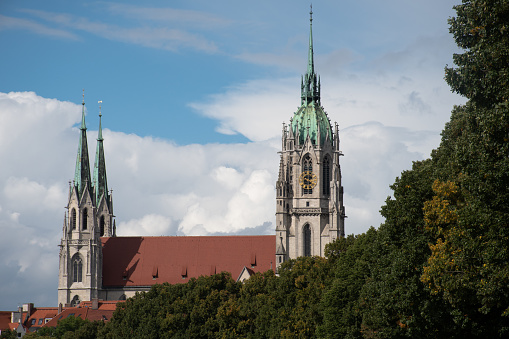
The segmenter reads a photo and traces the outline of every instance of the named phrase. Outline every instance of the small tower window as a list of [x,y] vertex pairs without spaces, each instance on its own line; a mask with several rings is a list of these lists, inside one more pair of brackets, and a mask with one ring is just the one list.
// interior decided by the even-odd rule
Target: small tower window
[[73,282],[82,282],[82,271],[83,267],[81,257],[80,259],[79,255],[77,255],[73,258],[72,262],[73,276]]
[[87,230],[88,212],[89,211],[85,208],[82,213],[82,230]]
[[330,184],[331,178],[330,161],[330,157],[326,156],[323,163],[322,185],[322,187],[323,195],[328,196],[330,195]]
[[105,230],[105,220],[104,216],[101,216],[100,219],[100,235],[101,237],[104,236]]
[[76,229],[76,210],[74,207],[71,212],[71,229],[74,230]]
[[[302,165],[303,172],[312,172],[313,168],[312,167],[312,162],[311,158],[308,153],[304,158],[303,161],[303,167]],[[313,193],[313,189],[311,186],[307,186],[302,188],[303,195],[304,194],[311,194]]]
[[303,231],[304,249],[304,256],[311,256],[311,229],[309,224],[306,224],[304,227]]

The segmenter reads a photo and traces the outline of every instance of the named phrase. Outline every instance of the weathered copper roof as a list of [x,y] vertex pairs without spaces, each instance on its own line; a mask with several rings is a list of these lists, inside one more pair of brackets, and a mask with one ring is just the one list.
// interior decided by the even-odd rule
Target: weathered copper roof
[[314,145],[322,145],[325,143],[327,136],[332,140],[332,129],[328,118],[320,103],[320,80],[315,72],[314,65],[313,49],[312,28],[312,9],[310,12],[310,31],[309,40],[308,63],[307,72],[301,82],[301,105],[292,118],[291,127],[293,134],[298,140],[298,144],[304,144],[308,136]]
[[103,247],[103,287],[128,286],[148,286],[158,283],[167,282],[171,284],[186,282],[189,278],[218,273],[225,271],[230,272],[234,280],[238,277],[244,266],[251,268],[255,272],[263,272],[275,267],[275,236],[208,236],[162,237],[102,237]]

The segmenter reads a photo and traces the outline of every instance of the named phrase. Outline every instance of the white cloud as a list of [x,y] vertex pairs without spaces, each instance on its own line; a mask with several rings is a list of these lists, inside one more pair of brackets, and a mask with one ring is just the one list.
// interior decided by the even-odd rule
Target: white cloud
[[[79,17],[69,14],[63,14],[39,10],[25,9],[21,11],[63,27],[68,31],[75,30],[91,33],[106,39],[140,45],[146,47],[154,48],[172,51],[176,51],[182,48],[189,48],[208,53],[213,53],[217,52],[217,46],[212,42],[200,35],[176,28],[143,26],[129,27],[121,27],[115,24],[93,21],[83,17]],[[71,32],[66,34],[72,35]]]
[[[278,161],[273,141],[242,144],[177,145],[169,141],[105,130],[103,131],[109,186],[114,190],[113,195],[118,235],[188,235],[240,232],[251,230],[269,230],[274,217],[274,190]],[[43,98],[31,92],[16,93],[0,93],[0,163],[4,164],[0,177],[0,233],[4,235],[0,240],[0,272],[11,272],[0,279],[0,284],[11,287],[7,290],[0,288],[0,299],[13,303],[28,300],[47,305],[55,304],[58,262],[58,248],[68,191],[68,180],[73,178],[79,131],[72,126],[80,121],[81,105]],[[91,166],[94,160],[96,132],[88,130],[88,141]],[[33,284],[40,279],[43,283],[41,288],[35,288]],[[11,296],[21,296],[24,300],[10,300]]]
[[0,30],[15,29],[20,29],[25,30],[41,35],[45,35],[54,37],[74,40],[78,40],[78,37],[74,34],[64,30],[51,28],[39,23],[26,19],[11,17],[0,15]]
[[118,224],[118,228],[123,236],[137,236],[142,235],[153,236],[168,235],[170,230],[171,224],[172,223],[171,218],[160,215],[151,214],[145,215],[139,219],[132,219],[125,222],[121,222]]
[[199,11],[170,8],[140,7],[126,4],[114,3],[108,3],[107,6],[110,11],[114,14],[120,14],[132,19],[148,21],[158,21],[168,24],[175,25],[175,23],[192,25],[194,27],[199,27],[208,29],[227,26],[232,23],[230,20],[226,20],[208,13]]

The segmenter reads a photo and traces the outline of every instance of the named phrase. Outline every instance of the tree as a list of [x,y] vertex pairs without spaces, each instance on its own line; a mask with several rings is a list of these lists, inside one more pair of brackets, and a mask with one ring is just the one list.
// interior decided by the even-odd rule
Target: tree
[[426,230],[434,238],[430,245],[431,254],[421,279],[431,288],[431,292],[442,297],[453,307],[452,313],[455,324],[472,335],[488,337],[506,336],[509,331],[509,202],[509,82],[509,2],[499,0],[464,0],[461,5],[455,6],[458,15],[450,20],[450,31],[464,52],[453,56],[457,68],[446,68],[446,80],[454,91],[466,96],[469,100],[464,106],[455,107],[450,120],[442,133],[441,145],[432,155],[435,181],[433,197],[425,204]]
[[234,281],[229,273],[224,272],[211,276],[205,276],[190,279],[188,283],[171,285],[167,284],[155,285],[146,293],[138,293],[124,303],[118,306],[111,320],[99,334],[99,338],[124,338],[128,337],[145,338],[189,338],[212,337],[221,330],[221,322],[218,318],[218,312],[225,308],[224,304],[235,297],[239,292],[241,284]]
[[16,339],[17,337],[17,332],[14,330],[4,330],[0,335],[0,339]]
[[509,58],[509,3],[505,0],[463,0],[461,5],[454,6],[458,16],[449,19],[450,29],[458,46],[465,50],[463,53],[454,54],[453,58],[456,68],[446,68],[446,80],[454,91],[468,98],[475,104],[487,108],[492,108],[499,103],[506,102],[509,98],[509,66],[507,62]]
[[[327,247],[328,258],[333,266],[331,270],[334,274],[334,278],[330,286],[325,291],[321,301],[323,309],[323,324],[319,326],[318,331],[320,337],[329,338],[362,338],[361,327],[362,317],[360,311],[360,293],[370,273],[370,264],[373,260],[372,254],[370,250],[371,244],[375,241],[377,232],[374,228],[370,228],[366,233],[356,236],[348,236],[347,238],[339,239]],[[331,253],[336,254],[330,258]]]

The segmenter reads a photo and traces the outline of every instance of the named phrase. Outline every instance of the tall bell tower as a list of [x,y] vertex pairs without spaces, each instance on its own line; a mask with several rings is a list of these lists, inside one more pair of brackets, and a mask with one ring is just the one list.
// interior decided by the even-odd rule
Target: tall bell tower
[[99,296],[99,291],[102,287],[102,249],[101,236],[115,236],[112,195],[108,192],[102,135],[101,112],[100,117],[95,164],[93,174],[93,182],[91,179],[85,119],[85,103],[83,99],[82,108],[82,117],[74,180],[69,183],[69,194],[66,212],[64,216],[63,233],[60,245],[58,303],[76,305],[83,301],[89,301]]
[[343,204],[343,191],[339,158],[343,155],[339,148],[339,132],[337,123],[332,127],[329,119],[320,103],[320,80],[314,69],[312,29],[312,11],[310,11],[310,29],[307,73],[301,80],[301,105],[290,120],[289,125],[283,124],[279,171],[276,187],[276,254],[277,268],[284,261],[302,256],[324,256],[325,245],[344,235],[345,210]]

